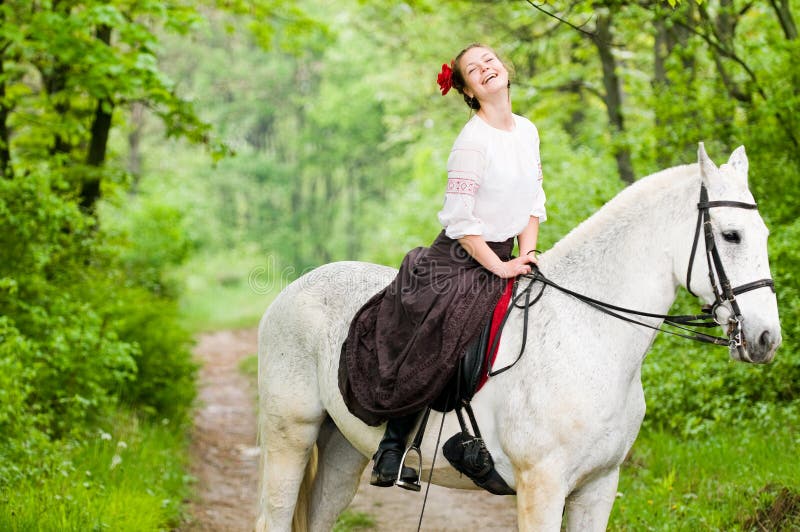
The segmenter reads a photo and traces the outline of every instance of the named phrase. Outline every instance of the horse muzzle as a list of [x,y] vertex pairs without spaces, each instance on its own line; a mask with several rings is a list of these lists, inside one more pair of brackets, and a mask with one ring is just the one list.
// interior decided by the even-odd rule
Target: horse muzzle
[[766,364],[771,362],[774,358],[777,349],[783,340],[779,329],[772,331],[767,328],[754,328],[754,333],[751,335],[741,331],[741,342],[737,345],[735,336],[731,336],[730,354],[732,359],[737,361],[756,364]]

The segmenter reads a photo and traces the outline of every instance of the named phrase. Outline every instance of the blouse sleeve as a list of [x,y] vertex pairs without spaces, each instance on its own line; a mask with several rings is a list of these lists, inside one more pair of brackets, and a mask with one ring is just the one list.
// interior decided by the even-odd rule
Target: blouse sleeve
[[467,235],[483,235],[483,222],[473,214],[476,195],[481,185],[486,166],[485,148],[476,144],[462,143],[454,146],[450,154],[447,165],[448,177],[447,186],[443,208],[438,215],[439,220],[445,230],[445,234],[450,238],[457,239]]
[[545,206],[546,196],[542,186],[543,182],[543,176],[541,159],[539,149],[539,142],[538,131],[535,137],[535,158],[537,166],[536,175],[536,192],[530,214],[532,216],[536,216],[540,223],[545,221],[547,217]]

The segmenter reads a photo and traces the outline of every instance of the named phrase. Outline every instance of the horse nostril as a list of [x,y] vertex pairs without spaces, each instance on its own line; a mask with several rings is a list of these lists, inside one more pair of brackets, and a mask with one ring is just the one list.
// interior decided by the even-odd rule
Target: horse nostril
[[759,337],[759,343],[761,347],[767,348],[771,346],[772,340],[769,331],[764,331]]

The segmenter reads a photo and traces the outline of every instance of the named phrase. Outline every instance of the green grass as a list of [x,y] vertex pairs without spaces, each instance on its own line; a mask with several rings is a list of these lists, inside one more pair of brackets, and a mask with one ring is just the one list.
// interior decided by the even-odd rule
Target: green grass
[[196,256],[172,274],[180,279],[185,287],[180,299],[180,311],[186,326],[191,330],[197,332],[234,328],[256,327],[262,315],[272,300],[282,287],[277,283],[272,283],[274,268],[268,258],[251,249],[216,253],[212,255],[202,254]]
[[254,354],[246,357],[242,359],[239,363],[238,368],[240,372],[244,375],[249,377],[256,381],[258,373],[258,354]]
[[368,514],[361,512],[353,512],[348,510],[342,513],[339,517],[333,529],[333,532],[347,532],[357,530],[367,530],[375,528],[375,519]]
[[131,415],[122,415],[113,425],[82,441],[77,442],[53,444],[38,464],[36,474],[28,474],[0,490],[0,531],[83,531],[102,530],[125,531],[151,531],[173,529],[181,523],[184,500],[188,497],[191,478],[186,476],[187,452],[184,427],[174,427],[167,421],[156,424],[141,422]]
[[779,418],[738,428],[718,427],[709,434],[688,439],[661,432],[642,433],[622,471],[617,499],[609,523],[609,530],[699,531],[706,530],[800,530],[800,433],[797,426],[785,425]]

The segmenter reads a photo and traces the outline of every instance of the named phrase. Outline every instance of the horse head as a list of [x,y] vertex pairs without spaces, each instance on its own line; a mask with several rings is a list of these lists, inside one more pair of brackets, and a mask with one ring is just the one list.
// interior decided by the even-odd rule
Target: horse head
[[758,211],[748,185],[748,162],[743,145],[734,151],[726,164],[717,167],[706,152],[702,142],[697,150],[701,184],[701,197],[697,206],[698,216],[693,252],[689,259],[686,287],[711,307],[715,320],[730,338],[730,355],[735,360],[754,363],[769,363],[781,341],[781,335],[777,304],[769,268],[767,241],[769,232]]

